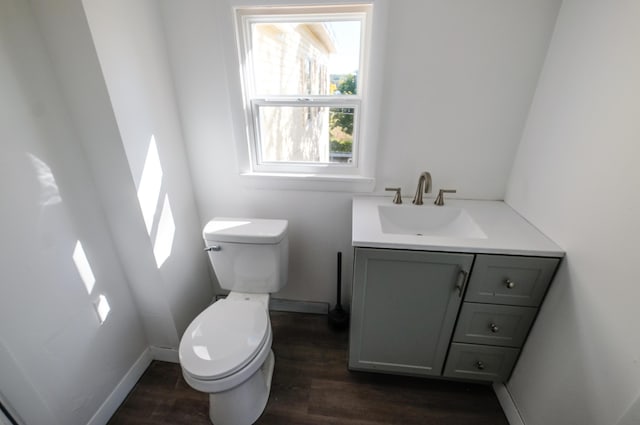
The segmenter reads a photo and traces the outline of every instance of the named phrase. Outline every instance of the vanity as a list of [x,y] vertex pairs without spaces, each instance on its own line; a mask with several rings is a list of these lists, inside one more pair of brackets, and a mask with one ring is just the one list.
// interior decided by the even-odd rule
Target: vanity
[[354,248],[354,268],[348,365],[351,370],[498,382],[506,381],[509,377],[564,252],[558,246],[501,201],[447,200],[445,206],[400,204],[392,204],[389,197],[354,197],[352,244]]

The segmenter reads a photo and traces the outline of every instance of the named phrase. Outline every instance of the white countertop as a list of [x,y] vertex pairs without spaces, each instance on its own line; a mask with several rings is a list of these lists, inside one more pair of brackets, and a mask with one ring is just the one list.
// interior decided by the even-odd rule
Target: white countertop
[[[370,196],[363,196],[353,198],[352,217],[352,245],[360,247],[424,250],[431,251],[465,252],[553,257],[564,257],[564,251],[557,245],[505,203],[501,201],[486,201],[447,199],[446,205],[465,209],[482,229],[488,238],[482,239],[470,239],[435,236],[383,233],[378,215],[378,205],[392,205],[392,197]],[[403,204],[398,207],[420,208],[424,206],[407,205]],[[425,205],[434,200],[425,198]]]

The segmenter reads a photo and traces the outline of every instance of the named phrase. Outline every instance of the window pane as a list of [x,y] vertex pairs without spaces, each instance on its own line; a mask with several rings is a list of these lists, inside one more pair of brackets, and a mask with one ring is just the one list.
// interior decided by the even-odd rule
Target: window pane
[[308,106],[260,106],[258,110],[260,141],[259,150],[262,162],[346,163],[352,163],[353,147],[353,125],[355,113],[355,108],[343,108]]
[[[275,95],[289,95],[300,96],[309,95],[356,94],[356,82],[360,67],[360,39],[361,21],[337,21],[335,22],[285,22],[255,23],[251,24],[252,38],[251,54],[253,61],[255,84],[255,92],[256,96]],[[342,81],[347,81],[349,85],[341,87]]]
[[355,112],[355,108],[330,108],[330,162],[345,163],[351,163],[353,155],[353,133]]

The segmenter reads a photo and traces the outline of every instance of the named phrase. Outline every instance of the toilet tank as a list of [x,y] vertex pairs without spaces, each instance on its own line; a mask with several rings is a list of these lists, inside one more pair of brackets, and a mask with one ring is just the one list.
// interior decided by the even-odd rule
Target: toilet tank
[[286,284],[288,276],[288,239],[287,235],[288,221],[284,220],[216,217],[208,222],[203,230],[203,236],[207,252],[220,285],[224,289],[237,292],[258,293],[276,293]]

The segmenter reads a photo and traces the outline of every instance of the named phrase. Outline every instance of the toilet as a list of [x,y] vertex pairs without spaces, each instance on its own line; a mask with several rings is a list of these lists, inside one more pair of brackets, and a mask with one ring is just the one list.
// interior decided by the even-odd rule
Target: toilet
[[205,247],[220,285],[224,289],[231,291],[226,298],[216,301],[198,315],[186,329],[179,346],[179,358],[184,378],[189,385],[195,389],[209,394],[209,415],[213,425],[249,425],[254,423],[265,409],[269,395],[275,360],[271,349],[272,335],[268,309],[270,294],[278,291],[287,283],[288,255],[287,220],[227,218],[219,217],[209,221],[203,231]]

